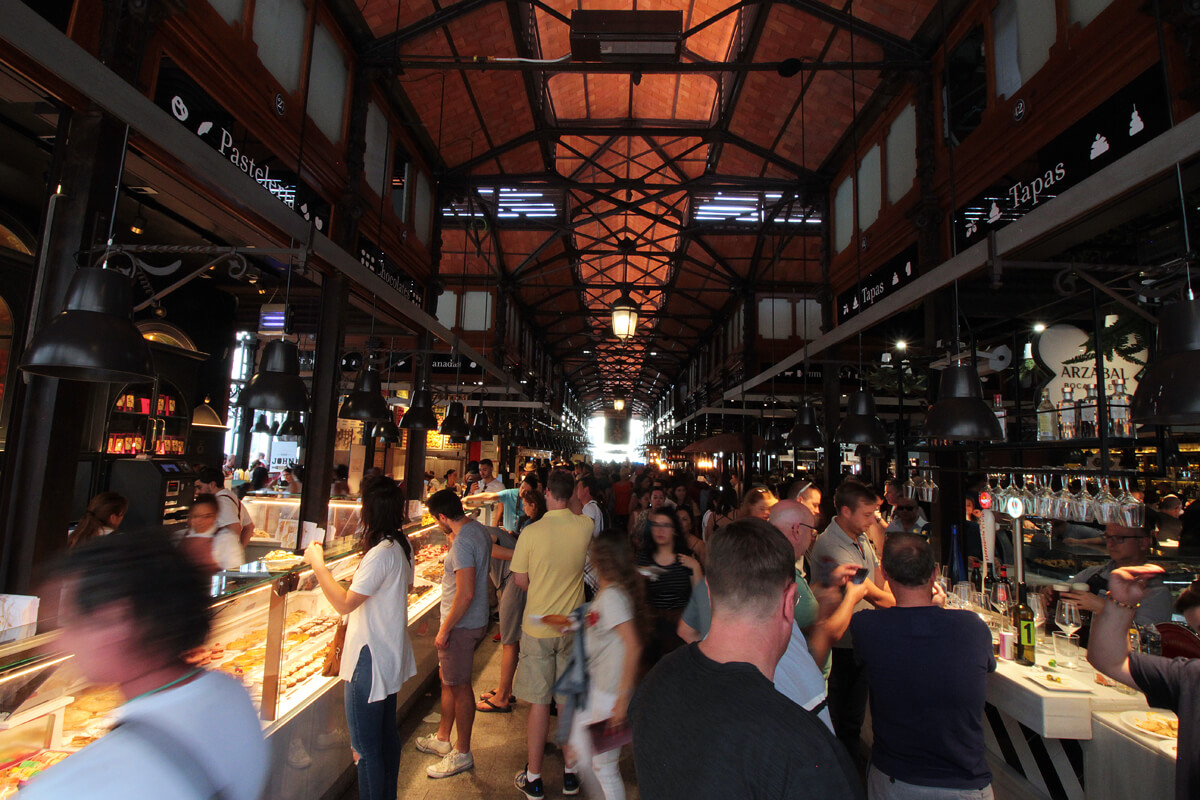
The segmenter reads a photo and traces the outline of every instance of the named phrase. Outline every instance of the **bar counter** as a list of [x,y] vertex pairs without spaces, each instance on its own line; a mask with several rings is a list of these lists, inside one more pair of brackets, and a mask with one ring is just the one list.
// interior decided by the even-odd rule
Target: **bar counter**
[[[1078,669],[1056,669],[1053,673],[1065,679],[1063,689],[1037,679],[1045,670],[998,659],[996,672],[989,677],[985,724],[987,752],[997,798],[1051,798],[1055,800],[1127,800],[1132,797],[1167,798],[1173,795],[1175,759],[1166,752],[1171,742],[1135,730],[1121,718],[1125,711],[1145,712],[1149,706],[1140,692],[1097,684],[1094,670],[1083,661]],[[1040,646],[1036,656],[1041,664],[1053,657]]]

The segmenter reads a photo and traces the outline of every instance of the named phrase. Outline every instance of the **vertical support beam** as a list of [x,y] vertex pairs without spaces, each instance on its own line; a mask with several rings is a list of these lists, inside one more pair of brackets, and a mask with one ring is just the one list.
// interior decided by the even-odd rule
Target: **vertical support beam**
[[[255,410],[247,408],[242,417],[242,424],[238,432],[236,447],[236,463],[248,469],[250,462],[250,448],[252,429],[256,415]],[[260,344],[259,340],[255,340],[249,346],[248,358],[251,365],[255,364]],[[253,367],[250,374],[254,373]]]
[[[79,465],[84,420],[90,400],[107,394],[91,385],[31,375],[15,385],[14,411],[8,444],[9,455],[4,478],[1,529],[5,531],[0,569],[5,593],[30,593],[39,580],[38,568],[61,549],[70,520],[70,502]],[[65,112],[60,119],[50,187],[61,187],[61,194],[43,211],[42,230],[49,228],[37,255],[33,303],[29,331],[31,335],[61,311],[67,288],[77,268],[77,254],[105,241],[114,194],[118,181],[126,127],[94,108]]]
[[833,493],[837,487],[840,476],[840,446],[836,437],[836,431],[840,418],[840,404],[841,396],[840,373],[841,364],[839,360],[840,345],[832,348],[825,354],[826,358],[823,368],[823,390],[824,424],[822,428],[824,439],[824,497],[827,509],[832,509],[832,514],[838,513],[832,502]]
[[[743,382],[751,375],[757,373],[757,358],[756,337],[758,332],[756,295],[753,287],[746,287],[743,292]],[[756,462],[757,450],[753,442],[755,432],[749,416],[742,416],[743,432],[743,472],[741,479],[744,486],[748,486],[751,476],[751,465]]]
[[349,282],[340,272],[325,277],[322,285],[321,300],[311,392],[312,408],[306,428],[305,456],[306,477],[302,486],[300,520],[323,526],[327,523],[337,424],[338,401],[340,396],[340,352],[344,336],[348,308]]

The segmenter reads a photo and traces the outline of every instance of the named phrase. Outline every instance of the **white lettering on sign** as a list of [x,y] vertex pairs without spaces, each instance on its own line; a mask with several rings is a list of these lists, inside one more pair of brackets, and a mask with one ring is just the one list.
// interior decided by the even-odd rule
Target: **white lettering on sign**
[[1042,195],[1057,183],[1065,179],[1066,175],[1064,164],[1060,162],[1052,169],[1048,170],[1041,176],[1028,183],[1019,181],[1010,187],[1007,193],[1012,202],[1014,209],[1027,204],[1035,206],[1043,199]]
[[240,152],[239,148],[234,145],[233,135],[226,129],[222,127],[218,152],[229,159],[229,161],[291,208],[294,208],[296,187],[285,184],[281,181],[270,176],[270,165],[265,167],[256,165],[254,158]]

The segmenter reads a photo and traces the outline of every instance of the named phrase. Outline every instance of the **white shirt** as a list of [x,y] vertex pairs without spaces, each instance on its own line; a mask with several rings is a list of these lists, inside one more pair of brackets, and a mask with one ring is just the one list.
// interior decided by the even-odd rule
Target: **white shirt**
[[[826,685],[824,677],[809,651],[805,637],[794,621],[787,649],[777,665],[774,678],[775,688],[783,695],[807,710],[811,710],[826,698]],[[817,715],[832,732],[833,728],[830,714],[827,707],[823,707]]]
[[219,568],[225,570],[236,570],[245,563],[244,551],[241,545],[239,535],[231,532],[221,527],[216,527],[213,532],[201,534],[189,529],[183,538],[207,538],[212,540],[212,558]]
[[593,523],[593,537],[599,535],[603,528],[603,516],[600,508],[597,502],[593,499],[582,507],[582,514],[590,518]]
[[398,691],[407,680],[417,673],[408,631],[408,591],[413,582],[413,566],[401,545],[390,540],[384,540],[369,550],[357,568],[349,590],[368,597],[349,617],[339,676],[344,681],[351,680],[362,646],[369,647],[372,659],[372,684],[368,702],[377,702]]
[[[131,700],[113,714],[120,721],[141,721],[160,729],[184,746],[229,800],[258,800],[265,786],[272,761],[256,711],[245,690],[234,678],[219,672],[207,672],[192,682],[155,694]],[[36,778],[18,794],[22,800],[61,800],[65,798],[87,798],[91,800],[207,800],[204,788],[193,785],[188,775],[139,734],[119,727]]]
[[233,491],[223,488],[214,493],[218,500],[218,513],[217,524],[218,528],[232,527],[240,536],[242,526],[253,523],[253,519],[249,512],[239,500]]

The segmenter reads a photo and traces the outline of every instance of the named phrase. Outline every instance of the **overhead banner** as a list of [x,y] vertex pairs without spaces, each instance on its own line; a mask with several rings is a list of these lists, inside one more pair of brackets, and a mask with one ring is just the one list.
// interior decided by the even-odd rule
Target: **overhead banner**
[[421,297],[415,281],[396,261],[387,255],[376,242],[360,233],[358,241],[358,253],[360,262],[412,302],[421,305]]
[[915,279],[918,273],[917,266],[917,245],[913,244],[868,275],[853,288],[838,295],[836,308],[837,316],[837,324],[841,324],[866,309],[894,293]]
[[1168,129],[1170,121],[1160,65],[1155,65],[1113,95],[1090,113],[1039,150],[1033,158],[1007,168],[1002,182],[994,184],[957,211],[953,219],[955,240],[960,251],[986,239],[989,232],[1001,228],[1102,169]]

